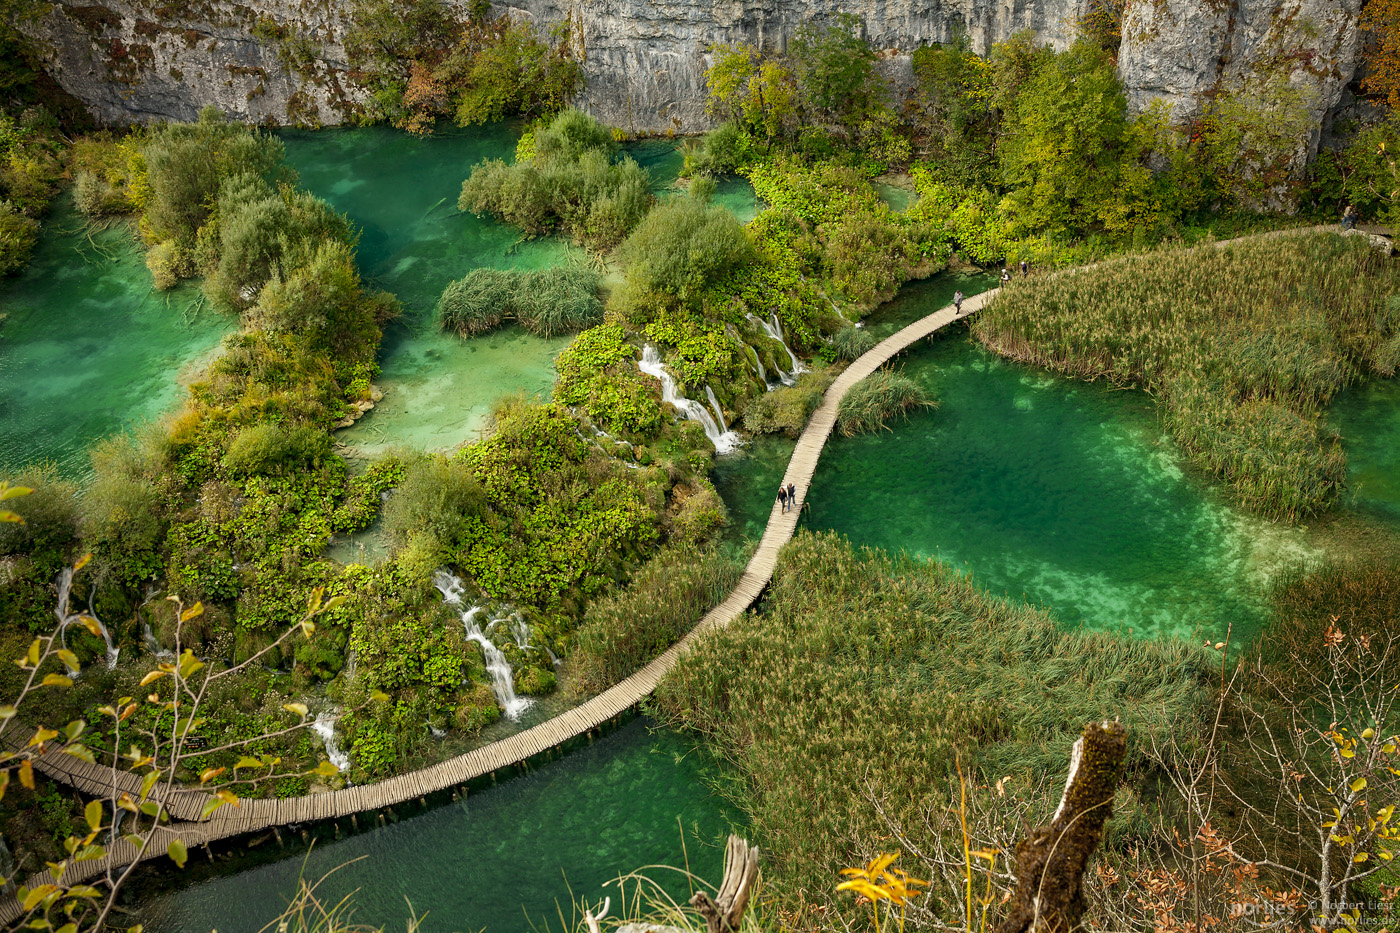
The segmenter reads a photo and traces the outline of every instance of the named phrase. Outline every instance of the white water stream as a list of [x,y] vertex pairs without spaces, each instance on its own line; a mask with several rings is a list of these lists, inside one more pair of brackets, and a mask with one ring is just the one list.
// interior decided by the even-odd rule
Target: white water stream
[[340,748],[335,731],[335,724],[339,717],[339,709],[333,709],[330,711],[319,713],[310,727],[313,732],[321,738],[328,758],[333,765],[341,772],[347,771],[351,765],[351,760],[348,754]]
[[779,342],[789,357],[792,368],[786,372],[779,370],[779,378],[783,385],[791,386],[795,384],[797,376],[808,371],[786,343],[784,336],[781,329],[781,324],[775,313],[771,315],[770,321],[765,321],[750,312],[746,318],[759,326],[768,337]]
[[[653,345],[646,345],[643,349],[643,355],[637,366],[641,371],[660,380],[662,384],[663,400],[678,409],[689,419],[700,423],[718,454],[731,453],[743,444],[739,435],[724,426],[722,416],[718,423],[712,414],[699,402],[680,396],[676,389],[675,381],[665,369],[658,350]],[[707,388],[713,402],[713,393]]]
[[[520,716],[534,702],[528,698],[517,696],[514,686],[512,668],[502,652],[487,637],[477,618],[484,613],[483,607],[477,606],[461,609],[464,587],[461,579],[443,570],[434,573],[433,584],[442,593],[444,602],[458,609],[466,638],[480,646],[486,661],[487,672],[492,681],[492,689],[505,716],[512,720],[518,720]],[[512,625],[512,633],[519,645],[522,640],[528,641],[528,626],[516,613],[514,618],[519,619],[520,635]],[[494,625],[511,617],[502,617],[489,622]]]

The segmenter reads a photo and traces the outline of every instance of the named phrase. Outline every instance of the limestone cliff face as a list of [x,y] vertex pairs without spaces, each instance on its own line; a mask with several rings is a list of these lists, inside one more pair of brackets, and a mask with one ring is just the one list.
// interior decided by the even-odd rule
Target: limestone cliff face
[[[350,0],[187,0],[98,0],[95,6],[62,5],[43,22],[40,32],[53,48],[51,68],[60,83],[106,121],[190,118],[207,103],[251,121],[337,123],[353,115],[364,100],[347,67],[341,43]],[[1023,28],[1061,49],[1070,42],[1087,0],[680,0],[514,0],[495,8],[546,27],[569,20],[588,75],[582,105],[607,122],[638,132],[693,131],[706,127],[704,75],[710,45],[741,40],[782,49],[798,27],[844,11],[858,14],[896,84],[907,83],[911,50],[964,31],[979,51]],[[1362,0],[1132,0],[1125,15],[1120,69],[1135,109],[1162,100],[1180,121],[1192,118],[1207,98],[1222,91],[1247,95],[1271,80],[1287,80],[1308,101],[1313,136],[1301,145],[1314,151],[1320,127],[1353,77],[1360,49],[1356,20]]]
[[1315,154],[1324,124],[1355,75],[1362,42],[1357,23],[1363,0],[1136,0],[1125,13],[1119,69],[1135,109],[1140,110],[1158,101],[1170,108],[1174,122],[1183,123],[1200,114],[1204,102],[1222,92],[1248,100],[1279,93],[1279,84],[1286,85],[1289,96],[1307,109],[1310,134],[1299,140],[1299,158]]

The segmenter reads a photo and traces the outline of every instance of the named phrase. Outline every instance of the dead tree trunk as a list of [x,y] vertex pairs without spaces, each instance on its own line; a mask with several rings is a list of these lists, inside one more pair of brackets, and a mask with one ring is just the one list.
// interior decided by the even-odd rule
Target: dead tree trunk
[[1017,887],[1007,914],[997,928],[997,933],[1073,933],[1078,930],[1087,905],[1081,882],[1090,857],[1102,839],[1126,752],[1126,731],[1118,722],[1088,724],[1073,749],[1070,770],[1062,800],[1051,822],[1032,831],[1017,847]]
[[757,879],[759,850],[737,835],[729,835],[726,851],[724,875],[717,896],[712,900],[704,891],[693,894],[690,903],[705,919],[708,933],[731,933],[738,930]]

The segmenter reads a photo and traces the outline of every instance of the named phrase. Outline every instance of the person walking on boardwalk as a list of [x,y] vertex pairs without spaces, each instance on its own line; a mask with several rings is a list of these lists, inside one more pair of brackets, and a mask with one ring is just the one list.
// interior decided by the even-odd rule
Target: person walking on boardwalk
[[797,496],[795,484],[789,481],[786,490],[790,508],[795,508],[797,504]]
[[778,500],[781,506],[781,511],[785,514],[788,510],[788,494],[786,489],[787,488],[780,484],[778,495]]
[[1021,278],[1026,278],[1028,275],[1028,263],[1026,260],[1022,259],[1019,264],[1020,274]]
[[955,308],[955,317],[961,315],[962,304],[964,299],[963,293],[959,290],[955,292],[953,299],[953,304]]
[[1359,218],[1359,212],[1354,205],[1348,204],[1345,208],[1342,215],[1342,220],[1344,229],[1349,230],[1354,229]]

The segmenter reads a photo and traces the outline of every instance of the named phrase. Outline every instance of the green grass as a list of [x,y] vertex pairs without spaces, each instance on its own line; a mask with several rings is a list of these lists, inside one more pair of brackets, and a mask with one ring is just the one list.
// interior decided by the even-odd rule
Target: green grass
[[532,333],[547,338],[582,330],[602,322],[602,304],[597,295],[599,276],[590,270],[555,268],[539,271],[505,271],[479,267],[463,278],[449,283],[439,299],[438,310],[441,327],[465,338],[481,335],[495,329],[508,319],[514,319]]
[[[664,681],[655,700],[663,723],[702,735],[728,763],[727,790],[746,811],[765,855],[765,879],[801,928],[835,925],[820,909],[845,910],[850,901],[835,895],[836,869],[853,864],[891,832],[867,801],[867,793],[882,798],[914,842],[928,839],[922,808],[938,805],[956,785],[955,760],[977,779],[1013,776],[1022,788],[1041,776],[1052,785],[1063,779],[1071,744],[1087,721],[1119,715],[1133,735],[1127,780],[1133,792],[1149,798],[1153,775],[1137,750],[1147,738],[1190,725],[1208,713],[1213,653],[1179,643],[1157,643],[1100,633],[1063,631],[1043,611],[994,598],[943,565],[853,547],[833,534],[801,534],[784,549],[761,615],[750,613],[699,641]],[[1119,810],[1133,812],[1130,793]]]
[[1337,391],[1367,372],[1392,375],[1400,358],[1400,280],[1400,268],[1358,238],[1344,239],[1328,233],[1305,233],[1232,244],[1161,251],[1016,284],[982,311],[972,325],[974,334],[984,345],[1005,356],[1088,380],[1103,379],[1148,390],[1157,397],[1167,431],[1194,460],[1217,475],[1243,506],[1269,518],[1296,520],[1332,504],[1345,482],[1345,457],[1338,439],[1321,425],[1321,416]]
[[842,399],[837,414],[836,428],[844,437],[871,432],[887,427],[886,422],[916,409],[937,407],[937,403],[921,385],[904,375],[887,370],[879,370],[852,387]]

